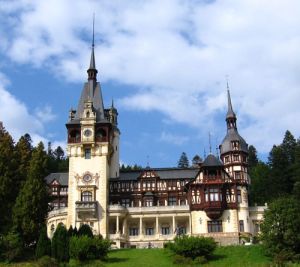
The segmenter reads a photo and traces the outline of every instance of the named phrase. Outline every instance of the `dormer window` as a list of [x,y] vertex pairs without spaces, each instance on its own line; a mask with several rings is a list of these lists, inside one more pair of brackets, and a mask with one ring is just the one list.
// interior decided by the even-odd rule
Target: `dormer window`
[[239,148],[239,141],[232,141],[232,149],[234,150],[238,150]]

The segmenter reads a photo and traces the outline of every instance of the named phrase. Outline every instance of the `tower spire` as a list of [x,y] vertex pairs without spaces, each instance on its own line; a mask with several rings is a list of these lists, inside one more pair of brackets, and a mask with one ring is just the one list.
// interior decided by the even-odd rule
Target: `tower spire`
[[227,92],[228,108],[226,116],[227,128],[228,129],[236,129],[236,119],[237,121],[236,115],[233,110],[231,99],[229,87],[228,82],[228,78],[227,81]]
[[87,71],[88,75],[88,79],[91,80],[96,80],[97,74],[98,70],[97,72],[95,61],[94,48],[95,45],[94,40],[94,30],[95,18],[95,14],[93,14],[93,21],[92,42],[92,46],[90,62],[89,69]]

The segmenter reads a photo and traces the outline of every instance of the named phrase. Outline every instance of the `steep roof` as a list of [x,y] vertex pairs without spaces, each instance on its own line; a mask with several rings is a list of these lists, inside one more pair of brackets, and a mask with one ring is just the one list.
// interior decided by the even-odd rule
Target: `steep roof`
[[212,154],[209,154],[204,161],[202,165],[204,167],[214,167],[223,166],[223,164],[217,157]]
[[53,173],[49,174],[49,175],[45,177],[45,179],[47,183],[48,184],[50,184],[54,181],[52,180],[57,180],[60,184],[60,185],[64,186],[68,186],[68,173]]

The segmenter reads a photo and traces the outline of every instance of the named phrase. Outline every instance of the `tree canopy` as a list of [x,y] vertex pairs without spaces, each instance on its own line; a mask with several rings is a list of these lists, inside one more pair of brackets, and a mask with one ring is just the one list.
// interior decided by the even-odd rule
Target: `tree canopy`
[[178,161],[178,168],[188,168],[189,166],[189,161],[187,156],[185,152],[182,152],[182,153]]

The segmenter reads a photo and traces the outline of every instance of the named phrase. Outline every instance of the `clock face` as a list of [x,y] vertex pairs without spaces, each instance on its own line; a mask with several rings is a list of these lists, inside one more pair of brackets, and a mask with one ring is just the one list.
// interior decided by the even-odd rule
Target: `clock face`
[[84,129],[84,136],[86,137],[90,137],[92,135],[92,131],[90,129],[86,129],[85,131]]
[[88,174],[84,176],[83,179],[85,182],[90,182],[92,179],[91,175]]

